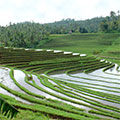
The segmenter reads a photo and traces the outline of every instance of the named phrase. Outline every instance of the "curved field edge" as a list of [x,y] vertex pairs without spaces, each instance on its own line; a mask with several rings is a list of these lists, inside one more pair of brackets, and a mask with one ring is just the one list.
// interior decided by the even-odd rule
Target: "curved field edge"
[[[26,73],[25,81],[29,84],[41,90],[41,88],[40,87],[35,85],[34,80],[32,85],[30,81],[29,83],[30,77],[29,78],[30,73],[34,74],[34,72],[38,76],[42,83],[43,80],[44,85],[48,87],[49,88],[53,89],[54,88],[49,82],[48,84],[47,78],[46,76],[42,76],[42,79],[40,78],[39,73],[37,73],[33,71],[36,69],[33,69],[37,67],[35,66],[39,66],[38,69],[38,71],[44,68],[43,73],[47,75],[49,73],[54,72],[52,71],[57,71],[58,68],[60,70],[65,69],[72,69],[77,67],[77,65],[78,63],[78,67],[80,70],[80,66],[79,64],[81,64],[82,69],[86,69],[84,71],[86,74],[86,71],[92,71],[98,69],[102,67],[110,66],[111,64],[109,63],[107,64],[103,62],[97,63],[97,61],[93,60],[93,62],[92,64],[92,60],[91,60],[88,62],[86,57],[82,57],[85,58],[86,62],[84,64],[84,58],[82,62],[78,62],[82,59],[78,60],[77,59],[78,59],[77,57],[73,59],[72,58],[72,56],[68,55],[71,59],[71,60],[66,59],[66,60],[59,61],[58,59],[56,62],[56,64],[53,64],[55,62],[54,59],[52,63],[52,61],[43,62],[44,65],[41,67],[42,62],[31,62],[30,64],[24,64],[23,62],[23,66],[22,69],[24,70],[24,66],[26,70],[31,64],[32,63],[32,65],[35,65],[32,69],[31,71],[30,68],[28,72],[24,71]],[[28,101],[36,103],[37,100],[37,104],[41,104],[41,106],[40,105],[36,105],[42,108],[43,111],[40,112],[44,112],[45,108],[46,108],[46,112],[47,114],[51,114],[66,117],[66,118],[69,116],[74,119],[78,119],[76,115],[80,114],[81,112],[81,115],[79,115],[80,119],[102,119],[97,116],[94,116],[81,111],[80,109],[74,108],[75,110],[70,109],[72,108],[72,107],[67,110],[67,113],[66,110],[67,109],[66,107],[62,108],[62,112],[60,109],[61,109],[59,104],[61,103],[59,101],[58,104],[56,100],[56,103],[57,107],[60,107],[56,109],[54,109],[55,105],[52,104],[52,102],[55,102],[55,101],[51,100],[49,100],[49,106],[47,103],[47,99],[45,102],[45,97],[32,93],[18,84],[14,78],[14,76],[13,74],[14,72],[13,67],[10,72],[10,75],[14,82],[20,89],[24,91],[31,96],[26,96],[26,94],[24,95],[13,90],[11,90],[5,86],[4,86],[1,84],[0,83],[1,87],[2,87],[13,94],[14,94],[23,98],[24,99],[28,100]],[[94,110],[90,110],[91,113],[94,113],[103,115],[115,118],[119,118],[119,114],[110,112],[107,111],[106,114],[104,110],[101,111],[97,110],[99,111]],[[60,86],[58,90],[57,88],[56,90],[65,94],[67,93],[65,92]],[[17,67],[13,65],[15,64],[13,63],[10,64],[5,66],[9,66],[8,67],[12,65],[16,68],[18,68],[21,66],[20,63]],[[21,108],[25,105],[23,105],[21,104],[19,105],[16,103],[15,107],[16,106],[20,108]],[[76,63],[75,67],[74,65],[73,65],[67,64],[68,61],[68,63],[70,62],[71,64],[71,61],[74,63],[72,64]],[[58,111],[58,113],[54,113],[52,109],[52,106],[54,110],[59,110]],[[42,100],[42,101],[32,97],[32,96],[37,97],[44,100]],[[48,113],[47,110],[48,107],[53,113]],[[88,69],[89,65],[90,66],[93,65],[94,67]],[[54,68],[51,69],[51,65],[52,66],[54,65]],[[71,92],[69,93],[66,94],[69,95],[71,96]],[[89,59],[92,59],[96,59],[92,57]],[[87,67],[82,67],[82,65],[84,65]],[[116,110],[115,109],[111,107],[112,110]],[[34,109],[31,109],[32,110],[34,111],[35,108],[34,106]],[[26,105],[29,108],[27,109],[30,109],[28,106],[30,105]],[[57,62],[60,64],[59,66],[57,63]],[[63,98],[61,99],[67,99],[65,98],[61,97]],[[24,58],[21,60],[24,61]],[[7,64],[7,61],[9,61],[8,59],[6,62]],[[44,92],[48,92],[46,91],[44,90]],[[59,97],[61,96],[57,96],[55,97]],[[54,96],[56,95],[51,94]],[[77,63],[75,62],[77,60]],[[57,80],[55,79],[54,79],[55,81]],[[10,61],[13,62],[15,61]],[[70,101],[73,102],[75,101]],[[48,105],[47,107],[45,106]],[[49,91],[48,93],[50,93]],[[63,110],[64,108],[64,112]],[[61,66],[62,65],[64,66]],[[109,107],[108,108],[109,110]],[[62,113],[59,113],[60,112]],[[75,114],[76,113],[78,114]],[[72,115],[69,115],[70,114]]]

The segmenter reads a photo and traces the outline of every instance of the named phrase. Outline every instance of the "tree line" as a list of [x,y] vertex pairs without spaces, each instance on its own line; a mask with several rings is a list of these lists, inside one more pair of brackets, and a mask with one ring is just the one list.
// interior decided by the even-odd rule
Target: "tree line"
[[105,18],[100,24],[100,31],[107,33],[110,33],[113,32],[111,33],[116,32],[120,32],[120,12],[119,9],[117,13],[116,13],[113,11],[110,12],[110,16],[105,17]]
[[84,20],[80,20],[76,21],[73,19],[67,18],[69,19],[63,19],[63,20],[51,23],[43,24],[32,22],[26,22],[14,24],[10,23],[9,25],[4,27],[2,26],[0,26],[0,46],[20,47],[31,48],[39,48],[46,43],[51,41],[50,37],[48,36],[51,34],[63,34],[82,33],[89,33],[106,32],[104,33],[111,32],[120,32],[120,19],[119,10],[116,14],[114,11],[110,11],[110,16],[104,17],[98,17],[90,19]]
[[38,48],[50,40],[48,36],[49,36],[48,32],[46,31],[44,26],[39,24],[40,23],[36,23],[32,22],[33,23],[28,22],[24,22],[24,23],[11,24],[11,22],[9,26],[4,27],[0,27],[0,41],[1,45],[5,46],[16,47],[34,48]]

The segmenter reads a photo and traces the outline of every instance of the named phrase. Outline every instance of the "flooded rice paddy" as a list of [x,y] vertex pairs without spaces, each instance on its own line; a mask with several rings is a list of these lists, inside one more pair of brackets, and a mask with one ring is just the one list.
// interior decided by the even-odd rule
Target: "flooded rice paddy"
[[[75,110],[74,112],[78,112],[78,109],[90,114],[100,116],[105,119],[106,117],[114,119],[120,118],[119,116],[120,110],[120,69],[118,65],[109,62],[104,60],[97,60],[90,57],[85,54],[74,53],[70,52],[66,52],[59,50],[45,50],[41,49],[35,50],[25,49],[25,52],[27,52],[30,54],[26,57],[25,55],[22,55],[26,58],[22,59],[20,58],[22,62],[20,64],[17,58],[16,62],[11,58],[7,56],[10,60],[4,61],[6,58],[6,56],[3,57],[3,63],[8,64],[8,67],[0,67],[0,95],[7,95],[12,97],[24,104],[30,104],[32,105],[41,104],[48,107],[48,106],[56,108],[56,104],[61,110],[62,105],[66,105],[68,108],[64,108],[65,109],[72,107],[68,110]],[[65,58],[62,60],[57,58],[59,55],[60,59],[62,55]],[[23,49],[19,49],[22,52],[19,54],[23,54]],[[19,50],[17,49],[12,49],[11,51],[16,52],[13,50]],[[4,51],[5,51],[9,48],[5,48]],[[33,54],[33,57],[29,57]],[[43,60],[45,60],[44,62],[40,62]],[[45,53],[47,55],[45,58]],[[53,63],[52,60],[50,60],[53,59]],[[28,96],[28,98],[25,97]]]

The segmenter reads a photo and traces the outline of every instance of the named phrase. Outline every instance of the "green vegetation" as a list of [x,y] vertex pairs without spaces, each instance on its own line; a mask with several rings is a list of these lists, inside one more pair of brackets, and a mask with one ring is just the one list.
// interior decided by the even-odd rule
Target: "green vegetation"
[[[108,92],[119,93],[119,87],[107,86],[106,84],[118,84],[117,80],[113,82],[109,81],[101,80],[100,76],[99,79],[85,77],[81,77],[72,75],[72,73],[81,73],[87,74],[92,71],[97,70],[101,68],[104,68],[103,72],[111,68],[115,65],[109,62],[101,61],[97,58],[92,56],[88,56],[72,55],[72,53],[68,54],[64,54],[64,51],[56,53],[53,51],[42,50],[42,51],[31,49],[27,50],[23,49],[5,48],[0,48],[1,53],[1,57],[0,62],[3,67],[9,67],[10,71],[9,74],[12,80],[13,80],[13,84],[17,86],[22,92],[12,89],[5,85],[0,82],[0,87],[5,90],[11,94],[27,101],[30,104],[20,102],[16,100],[12,97],[6,95],[0,94],[2,98],[4,98],[8,103],[17,108],[19,112],[13,120],[26,119],[32,119],[36,120],[41,119],[56,119],[54,118],[63,119],[69,119],[82,120],[80,119],[89,120],[98,120],[105,119],[109,118],[120,119],[119,111],[120,113],[120,108],[115,106],[120,104],[120,96],[115,94],[105,93]],[[16,77],[16,70],[19,69],[24,73],[25,77],[19,81]],[[70,78],[54,77],[50,76],[58,73],[60,74],[64,74]],[[100,85],[97,83],[92,83],[94,82],[103,82],[105,85]],[[80,106],[84,106],[84,108],[75,107],[74,105]],[[114,34],[112,39],[118,36],[118,34]],[[49,98],[45,97],[49,94]],[[28,117],[24,115],[28,113]],[[95,34],[92,35],[92,37],[93,39]],[[111,88],[116,89],[111,91]],[[109,102],[104,104],[104,101]],[[91,83],[86,81],[92,81]],[[38,90],[35,93],[34,90]],[[24,109],[28,109],[25,112]],[[107,92],[103,92],[103,90],[106,91]],[[97,36],[100,34],[96,34]],[[80,81],[83,79],[84,81]],[[109,104],[112,103],[113,105]],[[32,76],[37,76],[35,77]]]
[[[47,114],[46,116],[42,113],[38,112],[34,112],[27,110],[20,110],[20,113],[16,116],[17,117],[12,120],[50,120],[49,116]],[[51,118],[51,120],[52,120],[52,119]]]
[[0,97],[0,113],[1,113],[8,117],[9,118],[13,118],[15,115],[16,117],[16,115],[18,112],[18,110],[16,109],[11,105],[7,103],[4,99]]
[[100,23],[100,28],[102,32],[108,33],[113,32],[111,33],[116,32],[120,32],[120,19],[119,10],[118,13],[116,13],[113,11],[110,12],[110,18],[109,16],[105,18],[107,19],[103,19],[105,20]]
[[[31,22],[26,22],[14,24],[15,23],[11,24],[11,22],[8,26],[2,27],[0,25],[0,47],[4,46],[7,47],[16,47],[21,48],[19,47],[26,48],[38,48],[42,47],[46,45],[46,42],[48,45],[50,41],[51,42],[52,38],[48,36],[50,35],[57,34],[58,37],[60,33],[62,35],[66,34],[66,38],[68,34],[87,33],[119,33],[120,31],[120,17],[119,13],[114,13],[116,12],[112,11],[110,13],[110,16],[104,17],[98,17],[90,19],[76,21],[73,19],[67,18],[69,19],[64,19],[60,21],[52,23],[42,24]],[[99,51],[94,51],[94,53],[98,53],[102,51],[97,50]],[[111,44],[111,42],[109,42],[103,41],[107,44]],[[64,46],[64,43],[59,44],[62,46]],[[69,39],[73,39],[72,35]],[[69,44],[71,45],[71,43],[69,40]],[[59,46],[57,45],[56,45],[55,48]],[[102,41],[101,39],[98,40]],[[77,39],[79,38],[74,38]],[[83,43],[84,45],[84,40]],[[95,41],[90,41],[93,42]],[[74,46],[76,45],[75,43]],[[81,37],[83,37],[82,35]],[[64,42],[66,41],[62,41]],[[91,40],[91,37],[90,38]]]
[[2,44],[1,46],[18,47],[33,48],[37,48],[50,41],[49,37],[48,39],[49,34],[45,31],[43,26],[37,23],[32,22],[34,23],[24,22],[26,23],[11,24],[8,26],[4,27],[0,27],[0,43]]
[[103,52],[109,47],[110,47],[115,40],[120,36],[118,33],[110,34],[111,33],[103,34],[97,34],[99,33],[95,34],[95,33],[90,34],[86,33],[88,34],[79,34],[63,35],[52,35],[51,34],[50,39],[52,39],[52,41],[42,46],[42,48],[53,49],[69,51],[76,52],[84,54],[84,53],[87,54],[99,54]]
[[50,36],[51,42],[47,43],[40,48],[52,49],[61,50],[62,50],[75,52],[83,54],[85,53],[89,55],[94,55],[102,58],[113,62],[116,63],[120,64],[120,49],[119,51],[120,43],[120,34],[118,33],[91,33],[93,34],[88,33],[80,34],[60,35],[52,35]]
[[[80,21],[76,21],[73,19],[68,19],[60,21],[54,23],[42,24],[32,22],[32,23],[27,22],[14,24],[4,27],[0,27],[0,73],[2,74],[4,74],[0,76],[0,120],[21,120],[108,120],[113,119],[117,120],[120,119],[120,81],[119,77],[120,67],[114,64],[114,63],[118,63],[120,66],[120,36],[119,32],[120,18],[119,13],[118,15],[113,11],[111,11],[110,16],[103,18],[94,18],[90,20]],[[106,60],[99,60],[103,58]]]
[[8,118],[2,114],[0,114],[0,119],[3,120],[9,120],[9,118]]

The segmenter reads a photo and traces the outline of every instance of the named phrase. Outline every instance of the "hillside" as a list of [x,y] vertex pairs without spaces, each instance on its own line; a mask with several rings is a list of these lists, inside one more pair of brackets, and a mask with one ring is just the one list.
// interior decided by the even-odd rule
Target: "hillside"
[[58,35],[51,35],[50,37],[51,41],[41,47],[41,48],[52,49],[62,50],[76,52],[85,54],[83,53],[85,53],[89,55],[93,55],[98,56],[102,58],[119,64],[120,66],[120,49],[119,51],[120,45],[120,34],[118,33],[85,33],[83,34],[72,34],[64,35],[66,34]]
[[[27,120],[25,119],[34,120],[97,120],[120,119],[120,90],[119,92],[120,86],[119,79],[118,77],[120,73],[120,67],[116,63],[120,64],[119,60],[120,58],[119,52],[120,42],[120,33],[83,33],[61,34],[57,34],[47,35],[43,30],[40,36],[37,32],[40,28],[33,29],[34,24],[27,23],[30,27],[23,25],[25,29],[22,29],[16,32],[16,37],[14,35],[14,30],[16,29],[7,28],[7,34],[11,36],[9,37],[11,47],[0,47],[0,103],[1,105],[0,110],[3,115],[0,114],[0,119],[6,119],[10,116],[14,117],[13,120]],[[25,50],[23,42],[25,36],[29,38],[34,41],[29,44],[31,49],[27,48]],[[22,38],[18,47],[23,47],[21,48],[15,48],[18,37]],[[33,39],[33,34],[29,34],[29,30],[37,36]],[[13,42],[11,37],[17,38],[15,42]],[[35,42],[39,43],[39,46],[34,47]],[[28,44],[29,42],[26,38],[24,43]],[[12,34],[8,34],[11,30],[13,30]],[[41,38],[36,41],[38,37],[42,37]],[[31,45],[34,45],[33,49]],[[35,49],[36,47],[41,49]],[[109,62],[113,61],[114,63]],[[17,36],[17,32],[19,33]],[[6,32],[4,35],[6,36]],[[11,43],[15,43],[14,45]]]
[[[104,53],[106,49],[107,50],[110,46],[111,48],[113,44],[120,35],[119,33],[108,33],[104,34],[96,33],[85,33],[87,34],[83,33],[85,34],[70,34],[64,35],[66,34],[58,35],[51,35],[50,37],[51,41],[42,46],[41,48],[54,49],[69,51],[82,53],[91,54]],[[118,48],[120,47],[118,46],[117,46]]]
[[39,48],[49,42],[52,39],[49,39],[49,35],[54,34],[61,34],[78,33],[85,33],[98,32],[100,22],[102,21],[102,18],[94,18],[94,19],[82,21],[77,21],[69,19],[56,22],[47,24],[43,24],[31,22],[25,22],[21,23],[13,24],[10,23],[9,25],[4,27],[0,27],[0,46],[10,47],[14,47],[35,48]]
[[[27,119],[32,120],[56,120],[54,119],[63,120],[101,120],[120,119],[120,90],[119,92],[120,86],[118,75],[119,75],[119,66],[110,62],[100,59],[90,55],[67,52],[56,50],[34,49],[14,48],[0,47],[0,65],[1,63],[0,72],[0,95],[2,98],[1,100],[0,98],[1,105],[0,111],[5,111],[4,115],[9,117],[10,115],[14,116],[13,120],[23,120]],[[8,109],[4,102],[10,106]],[[94,37],[89,35],[92,41]],[[113,35],[113,39],[117,35]],[[16,118],[14,114],[17,114]],[[16,108],[18,110],[15,112]]]
[[[9,47],[14,47],[21,48],[19,47],[28,48],[39,48],[44,46],[50,42],[51,42],[51,39],[54,38],[59,39],[53,34],[57,34],[58,36],[64,34],[66,36],[66,40],[70,38],[70,39],[74,39],[79,40],[79,37],[84,40],[84,39],[82,34],[80,37],[79,34],[86,33],[87,37],[87,39],[92,39],[92,35],[94,35],[93,41],[94,43],[94,39],[97,39],[99,41],[103,42],[102,39],[106,40],[106,43],[104,44],[111,44],[111,42],[107,41],[107,37],[104,38],[105,33],[108,33],[106,34],[109,38],[109,34],[110,35],[110,39],[112,39],[110,34],[109,33],[119,33],[120,31],[120,16],[115,14],[113,11],[114,14],[106,17],[98,17],[90,19],[84,20],[80,20],[76,21],[73,19],[67,18],[69,19],[63,19],[63,20],[51,23],[43,24],[32,22],[24,22],[13,24],[15,23],[11,23],[7,26],[3,26],[5,27],[0,26],[0,46]],[[87,33],[91,33],[92,33],[90,36],[90,34],[87,35]],[[100,35],[98,39],[97,37],[97,35]],[[70,43],[68,44],[74,44],[69,41]],[[64,37],[62,38],[61,36],[61,39],[64,39]],[[95,36],[94,33],[97,33]],[[85,42],[83,40],[83,45],[84,43]],[[98,44],[96,43],[96,45],[100,45]],[[89,43],[88,41],[86,40],[88,43]],[[64,41],[63,41],[64,43],[66,42]],[[103,32],[103,36],[102,34]]]

